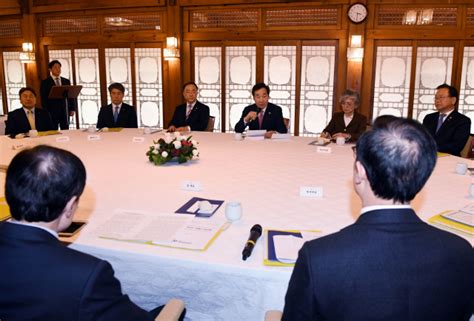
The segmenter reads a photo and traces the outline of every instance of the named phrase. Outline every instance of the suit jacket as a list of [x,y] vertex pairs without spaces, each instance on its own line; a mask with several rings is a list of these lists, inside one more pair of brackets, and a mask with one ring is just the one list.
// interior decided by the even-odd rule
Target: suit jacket
[[57,238],[42,229],[5,222],[0,225],[0,255],[1,259],[0,270],[0,315],[4,321],[42,320],[69,321],[91,320],[112,321],[118,320],[153,321],[152,316],[131,302],[127,295],[122,294],[120,283],[114,276],[114,271],[109,263],[89,255],[68,248],[62,245]]
[[123,102],[118,116],[117,123],[114,122],[112,104],[105,106],[101,107],[99,112],[97,124],[97,128],[101,128],[105,127],[114,128],[118,127],[127,128],[138,128],[136,109],[132,106],[124,103]]
[[[46,109],[51,112],[51,111],[64,110],[64,99],[49,99],[48,97],[52,87],[56,85],[53,78],[49,76],[41,82],[40,88],[42,107]],[[76,111],[76,99],[68,99],[68,111]],[[61,85],[72,85],[69,79],[60,76],[61,81]]]
[[[31,128],[27,117],[23,107],[22,107],[8,113],[8,116],[6,124],[5,134],[13,137],[20,133],[27,133]],[[46,131],[54,129],[49,113],[45,110],[38,108],[34,108],[35,118],[35,123],[37,131]]]
[[350,123],[346,127],[344,120],[344,112],[336,112],[333,116],[329,123],[324,130],[324,132],[327,132],[332,135],[336,133],[346,133],[351,135],[350,141],[357,141],[357,140],[363,132],[365,132],[367,124],[367,119],[364,115],[354,112],[353,117]]
[[176,128],[180,127],[189,126],[192,131],[204,131],[208,124],[210,112],[209,106],[205,105],[198,101],[197,100],[189,116],[186,120],[186,112],[187,104],[182,104],[176,107],[173,117],[168,126],[175,126]]
[[444,121],[437,133],[436,130],[439,116],[439,112],[432,113],[425,116],[422,123],[436,141],[439,152],[448,153],[453,155],[460,156],[460,153],[464,147],[469,137],[471,125],[471,120],[467,117],[455,110],[444,120]]
[[473,249],[467,241],[453,234],[437,229],[421,221],[412,209],[384,209],[371,211],[361,215],[355,223],[334,234],[305,243],[300,252],[289,285],[285,300],[285,306],[282,320],[293,320],[304,321],[308,320],[395,321],[417,321],[421,320],[440,321],[454,321],[469,320],[473,308],[474,260]]
[[281,107],[278,106],[271,103],[268,103],[267,107],[264,114],[261,129],[259,126],[258,118],[252,121],[247,124],[244,123],[244,118],[249,112],[254,111],[258,113],[260,109],[255,104],[245,107],[242,113],[241,119],[239,121],[235,126],[234,130],[238,133],[242,133],[246,128],[248,126],[250,130],[254,130],[263,129],[269,131],[275,131],[279,133],[287,133],[287,128],[284,122]]

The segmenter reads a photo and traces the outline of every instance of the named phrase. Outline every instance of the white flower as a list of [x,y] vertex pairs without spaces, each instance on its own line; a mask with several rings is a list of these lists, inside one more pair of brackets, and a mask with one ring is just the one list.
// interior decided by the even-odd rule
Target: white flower
[[197,149],[194,149],[192,152],[193,156],[198,156],[199,152]]
[[168,156],[168,152],[164,151],[161,153],[161,155],[164,159],[165,158]]
[[188,138],[188,137],[183,135],[183,136],[180,137],[180,140],[187,140]]
[[177,139],[178,138],[181,136],[180,132],[176,131],[175,130],[174,135]]
[[174,141],[173,144],[175,148],[176,149],[180,149],[181,147],[181,142],[179,141]]
[[172,137],[168,135],[169,136],[165,136],[164,139],[164,140],[166,144],[170,144],[173,140],[175,138],[172,138]]
[[197,141],[193,140],[191,140],[191,144],[192,142],[193,146],[196,146],[197,145]]
[[158,149],[154,149],[156,150],[153,150],[154,155],[155,154],[159,154],[159,153]]

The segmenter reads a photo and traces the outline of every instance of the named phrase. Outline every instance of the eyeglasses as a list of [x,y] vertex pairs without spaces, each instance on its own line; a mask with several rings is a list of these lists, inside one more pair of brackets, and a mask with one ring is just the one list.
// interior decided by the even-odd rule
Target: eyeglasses
[[435,95],[434,100],[439,100],[447,98],[452,98],[449,96],[436,96]]

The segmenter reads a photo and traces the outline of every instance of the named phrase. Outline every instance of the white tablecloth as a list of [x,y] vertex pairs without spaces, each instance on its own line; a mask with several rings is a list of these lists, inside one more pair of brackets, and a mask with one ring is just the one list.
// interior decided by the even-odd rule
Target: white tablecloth
[[[332,154],[317,153],[317,147],[308,145],[311,139],[294,137],[290,140],[235,141],[232,134],[193,133],[193,138],[199,141],[200,159],[183,165],[171,164],[157,167],[148,162],[145,153],[153,139],[160,138],[163,134],[144,135],[138,130],[129,129],[118,133],[101,133],[101,141],[87,141],[87,133],[76,131],[63,132],[70,137],[70,142],[56,142],[57,136],[21,140],[30,145],[45,143],[70,150],[79,155],[86,165],[88,175],[86,188],[76,217],[90,221],[72,247],[111,261],[126,293],[143,308],[150,309],[172,297],[177,297],[185,300],[188,311],[187,320],[262,320],[266,310],[283,308],[285,293],[292,269],[263,266],[263,240],[259,240],[251,257],[245,261],[241,261],[241,252],[252,225],[259,223],[265,228],[288,229],[318,229],[326,233],[334,232],[354,222],[360,210],[361,204],[352,187],[353,154],[349,145],[339,146],[331,143]],[[156,213],[172,213],[193,196],[230,201],[241,201],[243,208],[243,217],[220,235],[205,252],[191,251],[100,239],[94,236],[94,229],[118,208]],[[437,166],[427,185],[411,204],[423,220],[446,209],[456,209],[473,201],[467,196],[472,177],[455,174],[454,168],[457,162],[472,162],[457,157],[448,156],[439,158]],[[0,164],[6,164],[17,151],[12,149],[12,144],[20,142],[3,137],[0,141]],[[323,186],[324,197],[320,199],[304,198],[299,196],[300,186]],[[204,189],[200,192],[182,191],[179,184],[184,180],[200,181]],[[133,136],[145,136],[145,143],[132,143]],[[216,219],[224,216],[224,205],[215,215]]]

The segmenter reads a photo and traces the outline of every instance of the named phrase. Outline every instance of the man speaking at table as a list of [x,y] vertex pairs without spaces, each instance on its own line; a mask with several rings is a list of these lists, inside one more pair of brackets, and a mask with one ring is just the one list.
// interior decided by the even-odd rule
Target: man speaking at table
[[422,188],[432,172],[436,162],[436,143],[422,125],[413,120],[397,118],[379,123],[375,123],[373,129],[362,135],[356,144],[353,174],[353,184],[363,206],[360,216],[355,223],[336,233],[305,243],[300,252],[286,294],[283,320],[304,320],[399,321],[452,321],[469,320],[473,306],[474,262],[473,249],[467,241],[455,235],[435,228],[421,221],[410,206],[410,202]]
[[67,321],[74,320],[115,320],[152,321],[154,316],[133,303],[126,295],[122,294],[120,283],[114,276],[114,271],[109,263],[89,255],[67,248],[59,242],[57,233],[70,225],[85,185],[86,173],[83,163],[72,153],[52,147],[41,145],[32,149],[24,150],[15,156],[7,169],[5,189],[5,194],[13,220],[0,224],[0,319],[6,321],[41,320]]
[[271,138],[273,133],[277,132],[280,133],[287,133],[287,128],[284,123],[281,106],[280,107],[269,102],[269,98],[270,88],[264,83],[256,83],[252,89],[252,95],[255,103],[244,108],[241,119],[239,121],[235,126],[235,131],[238,133],[242,133],[248,126],[250,130],[266,130],[267,132],[265,135],[266,138]]

